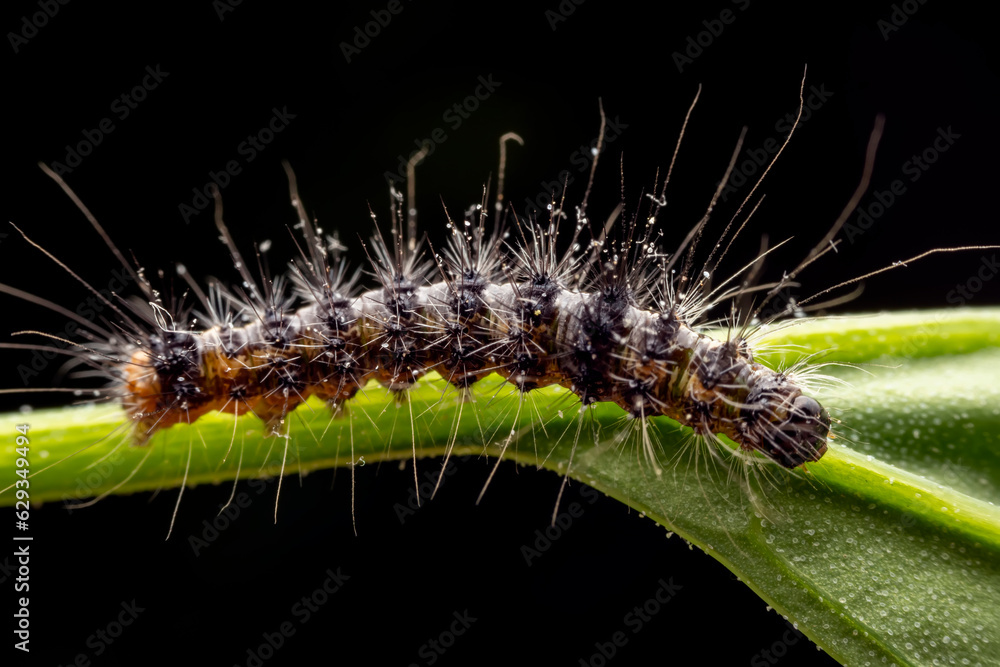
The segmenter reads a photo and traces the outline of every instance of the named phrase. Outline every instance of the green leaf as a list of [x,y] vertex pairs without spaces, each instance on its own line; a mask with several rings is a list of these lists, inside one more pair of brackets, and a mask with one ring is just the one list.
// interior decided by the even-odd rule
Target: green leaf
[[[663,473],[657,475],[638,445],[639,422],[627,420],[619,408],[605,404],[581,413],[572,393],[555,387],[534,392],[517,418],[518,398],[491,378],[479,384],[477,404],[459,404],[440,379],[421,382],[398,409],[383,389],[372,387],[352,402],[349,413],[334,417],[322,406],[310,403],[291,415],[288,452],[283,438],[264,438],[257,420],[212,414],[192,427],[175,427],[158,434],[146,449],[127,446],[119,409],[93,406],[0,416],[0,432],[13,434],[16,424],[29,423],[31,469],[36,472],[56,461],[64,461],[30,480],[32,501],[75,500],[110,492],[123,493],[180,486],[186,472],[188,485],[244,478],[296,472],[366,461],[442,455],[453,442],[453,455],[482,453],[484,440],[494,455],[512,430],[520,436],[505,456],[534,465],[536,445],[546,468],[570,474],[650,516],[719,560],[830,655],[847,664],[919,663],[994,664],[1000,662],[1000,408],[1000,309],[958,309],[809,321],[776,333],[767,342],[792,346],[769,356],[774,364],[787,364],[804,354],[828,349],[822,361],[856,364],[823,369],[850,384],[820,394],[840,422],[827,456],[804,471],[740,467],[729,456],[692,441],[689,430],[661,417],[648,421],[649,433],[659,450]],[[0,453],[0,470],[14,471],[14,438],[7,438]],[[13,490],[5,491],[0,504],[14,504]],[[572,454],[574,436],[582,422],[578,447]]]

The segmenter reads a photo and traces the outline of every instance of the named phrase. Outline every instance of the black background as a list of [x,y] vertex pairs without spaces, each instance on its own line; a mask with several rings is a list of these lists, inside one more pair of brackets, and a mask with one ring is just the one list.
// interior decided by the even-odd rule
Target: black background
[[[186,223],[177,209],[231,159],[241,159],[244,171],[223,189],[227,222],[247,252],[255,240],[272,239],[274,267],[293,254],[286,226],[294,221],[280,159],[292,161],[308,209],[355,250],[371,228],[368,205],[386,222],[388,197],[384,176],[438,126],[449,136],[416,172],[422,226],[433,238],[442,236],[441,199],[454,214],[476,201],[497,163],[497,138],[506,131],[520,132],[527,144],[511,150],[506,192],[519,208],[571,164],[570,155],[598,133],[598,101],[627,128],[603,156],[590,213],[601,218],[618,202],[618,159],[624,155],[626,193],[633,204],[658,167],[667,166],[681,121],[699,83],[705,86],[677,166],[665,219],[670,244],[678,240],[704,209],[743,125],[749,126],[748,149],[780,135],[774,123],[795,109],[803,65],[809,64],[807,84],[833,93],[801,128],[762,188],[768,195],[738,257],[753,256],[761,232],[797,239],[768,268],[775,273],[793,264],[821,237],[859,181],[865,145],[877,112],[888,118],[871,185],[881,192],[899,177],[908,189],[870,229],[804,275],[799,297],[931,247],[1000,241],[993,195],[997,172],[996,75],[991,22],[958,4],[927,3],[885,40],[876,23],[894,11],[888,2],[846,8],[834,3],[709,3],[652,10],[624,3],[587,0],[553,30],[545,11],[558,9],[555,0],[526,9],[503,5],[409,2],[348,64],[341,48],[384,2],[329,8],[245,1],[220,19],[213,5],[68,4],[17,51],[5,47],[4,215],[96,284],[108,279],[115,261],[73,205],[34,163],[58,161],[106,116],[116,127],[66,178],[120,245],[152,271],[182,260],[195,276],[233,277],[206,210]],[[32,664],[68,664],[81,652],[100,664],[247,664],[247,651],[291,616],[292,604],[322,584],[326,568],[340,568],[351,580],[265,664],[429,664],[418,651],[464,609],[478,619],[438,664],[578,664],[623,626],[623,615],[655,594],[661,577],[684,587],[611,661],[617,665],[673,662],[693,653],[722,663],[748,663],[782,637],[785,623],[719,563],[614,501],[601,498],[530,568],[519,552],[547,522],[560,480],[550,473],[504,466],[482,505],[473,504],[488,464],[466,461],[434,500],[401,524],[393,508],[411,493],[412,472],[387,465],[358,470],[358,538],[351,533],[348,475],[325,472],[284,486],[279,524],[272,526],[273,483],[241,516],[198,558],[186,541],[228,496],[229,487],[188,490],[171,541],[163,542],[176,494],[114,498],[72,515],[54,504],[33,513]],[[946,294],[978,271],[983,252],[932,258],[871,281],[862,297],[839,312],[949,305]],[[0,232],[0,280],[70,307],[86,294],[10,229]],[[41,309],[3,296],[2,333],[24,328],[57,329],[63,323]],[[124,600],[147,609],[100,657],[87,644],[88,636],[114,619]],[[961,137],[917,182],[910,182],[901,166],[949,127]],[[236,147],[284,106],[296,118],[249,164]],[[157,65],[170,75],[123,121],[110,105]],[[441,116],[490,74],[501,86],[455,130]],[[673,60],[725,8],[737,17],[681,72]],[[38,5],[20,1],[5,5],[4,32],[17,31]],[[6,350],[0,363],[2,387],[21,386],[15,369],[22,357]],[[798,641],[782,663],[820,659],[810,642]],[[997,284],[987,282],[972,304],[998,304]],[[730,198],[715,221],[722,225],[738,202]],[[579,199],[585,179],[580,174],[568,194]]]

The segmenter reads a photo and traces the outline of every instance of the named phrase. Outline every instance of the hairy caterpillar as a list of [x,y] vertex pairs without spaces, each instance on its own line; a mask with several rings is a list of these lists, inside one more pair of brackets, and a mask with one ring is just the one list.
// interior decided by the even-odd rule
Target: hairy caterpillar
[[[259,289],[225,224],[216,190],[216,223],[243,282],[237,298],[213,283],[207,295],[191,280],[187,282],[200,300],[209,329],[198,331],[198,319],[166,301],[146,282],[143,269],[126,266],[149,300],[149,309],[83,285],[117,316],[122,338],[59,307],[51,307],[82,324],[87,344],[69,352],[114,379],[109,395],[120,395],[141,445],[158,429],[193,421],[209,411],[252,412],[278,435],[291,410],[313,392],[327,400],[335,411],[373,376],[391,391],[402,395],[430,368],[442,366],[450,383],[463,390],[497,369],[523,393],[552,382],[565,383],[586,404],[613,399],[640,420],[663,412],[709,436],[717,428],[748,449],[757,449],[787,468],[818,459],[825,450],[830,418],[814,399],[803,396],[791,373],[777,373],[755,363],[743,335],[721,344],[686,328],[684,311],[699,313],[713,307],[711,286],[703,288],[710,298],[684,304],[693,249],[664,256],[649,241],[673,162],[639,239],[632,220],[621,241],[605,243],[618,209],[587,247],[600,269],[591,279],[592,292],[568,291],[580,258],[578,235],[587,225],[585,192],[569,252],[556,253],[558,210],[552,212],[547,228],[515,220],[525,246],[511,249],[523,264],[508,273],[508,288],[496,285],[496,267],[508,268],[499,254],[500,234],[485,232],[483,205],[471,209],[460,227],[449,220],[451,246],[436,259],[445,281],[424,286],[430,266],[420,268],[416,242],[402,232],[402,196],[394,191],[392,247],[379,235],[373,239],[373,269],[383,288],[350,297],[355,278],[328,256],[335,239],[323,240],[307,218],[291,175],[291,193],[307,249],[292,267],[294,283],[311,303],[292,312],[279,280],[266,279]],[[635,307],[645,301],[630,286],[649,281],[645,262],[659,258],[665,282],[659,293],[677,299],[662,315]],[[877,127],[869,146],[865,178],[848,207],[821,242],[792,273],[766,289],[769,298],[824,251],[867,185],[871,156],[881,129]],[[705,214],[686,238],[697,240],[722,188],[718,188]],[[653,366],[652,382],[621,369]],[[76,279],[74,272],[21,232],[25,239]],[[46,302],[2,284],[2,291],[47,306]],[[706,263],[722,248],[725,255],[732,240],[723,233]],[[746,437],[760,412],[764,420],[755,441]],[[668,270],[686,253],[687,258],[679,280]],[[722,293],[726,299],[749,292],[746,284]],[[256,317],[227,307],[245,302]],[[644,439],[645,454],[655,463],[657,454]],[[100,234],[107,236],[87,209],[80,206]],[[112,254],[123,260],[121,252],[108,241]],[[758,265],[759,257],[734,276]],[[44,168],[74,197],[59,177]],[[556,526],[558,503],[551,519]],[[487,356],[481,350],[500,349]]]
[[[596,234],[585,210],[606,133],[603,113],[586,194],[576,213],[575,230],[568,250],[557,249],[559,224],[567,213],[551,204],[547,225],[513,216],[519,235],[506,258],[502,248],[503,190],[497,191],[496,228],[487,231],[483,206],[470,210],[460,226],[449,218],[448,247],[435,258],[444,281],[430,282],[432,263],[422,261],[415,235],[416,210],[408,203],[407,235],[402,230],[402,195],[393,190],[392,239],[388,244],[377,230],[369,260],[382,288],[352,295],[356,278],[329,252],[340,243],[317,232],[305,211],[290,172],[292,202],[298,213],[304,248],[290,275],[306,304],[293,311],[281,277],[257,284],[222,218],[221,198],[215,185],[216,225],[243,281],[235,294],[214,282],[208,295],[182,272],[201,302],[198,316],[181,300],[166,302],[144,276],[144,268],[130,266],[93,216],[52,169],[42,166],[71,196],[142,290],[148,305],[102,294],[18,229],[22,236],[96,296],[117,318],[112,325],[120,334],[54,306],[82,326],[83,345],[50,335],[69,349],[50,348],[95,368],[112,382],[105,396],[119,398],[134,426],[129,432],[141,446],[159,429],[194,421],[210,411],[253,412],[276,434],[292,410],[314,394],[336,409],[373,379],[400,396],[430,369],[437,369],[454,386],[463,390],[495,371],[523,392],[558,383],[578,394],[582,405],[611,400],[640,420],[665,413],[704,437],[725,433],[747,451],[758,451],[789,469],[820,458],[825,451],[830,415],[796,384],[795,370],[776,372],[754,361],[746,331],[760,326],[749,319],[827,248],[854,206],[849,206],[820,243],[794,271],[768,289],[764,299],[749,317],[733,309],[741,332],[721,343],[691,330],[688,325],[718,304],[761,289],[741,276],[759,264],[764,254],[716,287],[710,279],[749,218],[737,218],[758,186],[751,189],[697,275],[693,263],[697,244],[723,189],[720,184],[705,213],[675,252],[663,254],[653,235],[674,162],[661,184],[654,182],[651,210],[622,223],[624,232],[611,231],[625,200]],[[414,165],[424,158],[423,151],[409,160],[408,173],[412,187]],[[727,183],[740,149],[739,143],[721,183]],[[6,293],[35,301],[17,288],[0,285]],[[590,226],[590,238],[581,253],[580,233]],[[644,438],[645,456],[655,463],[656,453]],[[878,128],[869,147],[869,162],[880,133]],[[867,186],[867,174],[853,200],[857,200]]]
[[[590,275],[580,273],[579,234],[588,224],[585,201],[579,209],[571,250],[561,254],[556,247],[562,210],[551,211],[548,224],[514,219],[522,244],[506,259],[500,246],[501,229],[485,230],[482,210],[459,225],[450,221],[449,247],[436,259],[445,281],[431,282],[431,263],[422,261],[416,240],[401,233],[402,196],[397,194],[391,245],[379,233],[373,240],[372,270],[383,286],[356,296],[345,265],[329,255],[329,243],[313,229],[293,185],[293,202],[299,212],[305,252],[293,265],[293,279],[306,303],[295,311],[279,277],[258,288],[217,209],[216,223],[243,279],[242,295],[250,307],[216,283],[208,296],[197,288],[202,316],[193,317],[184,303],[170,308],[135,268],[126,265],[151,305],[128,313],[88,284],[88,288],[121,319],[122,337],[79,318],[90,344],[73,357],[104,365],[113,384],[107,392],[122,399],[140,445],[157,430],[178,423],[191,423],[210,411],[254,412],[271,430],[310,395],[318,395],[336,408],[372,379],[401,394],[430,369],[438,369],[457,388],[466,388],[492,372],[499,372],[523,392],[558,382],[578,394],[583,405],[612,400],[638,418],[667,414],[701,434],[726,433],[747,450],[759,450],[789,469],[821,457],[830,419],[815,400],[803,397],[791,373],[778,374],[754,362],[743,334],[720,344],[690,330],[688,320],[716,305],[704,296],[688,297],[699,287],[711,297],[711,283],[691,276],[695,245],[663,255],[651,236],[660,206],[656,203],[642,232],[636,219],[625,222],[624,239],[607,247],[602,236],[590,240]],[[716,201],[688,236],[697,241]],[[730,288],[720,293],[723,300],[744,294],[744,289]],[[660,260],[659,279],[650,272],[651,260]],[[674,268],[687,253],[688,260],[677,278]],[[648,308],[660,293],[660,311]],[[722,236],[715,249],[734,240]],[[741,277],[737,273],[715,291]],[[572,289],[585,281],[590,290]],[[508,281],[501,285],[501,265]],[[604,226],[611,229],[616,212]]]
[[[834,17],[798,7],[795,14],[803,24],[801,30],[774,34],[781,10],[754,5],[721,37],[689,71],[677,76],[672,70],[653,86],[677,98],[647,105],[624,104],[637,89],[628,73],[650,71],[650,64],[664,62],[675,45],[683,45],[689,32],[712,13],[696,8],[677,10],[664,20],[636,21],[634,15],[587,3],[553,33],[539,9],[526,13],[507,9],[485,25],[459,9],[448,19],[409,12],[417,6],[409,6],[350,67],[321,72],[319,63],[331,63],[319,46],[344,37],[339,30],[326,34],[330,22],[310,19],[308,10],[302,7],[293,24],[273,26],[284,41],[251,49],[235,41],[256,20],[273,22],[278,13],[244,4],[220,26],[207,25],[212,33],[194,37],[197,65],[168,79],[160,93],[128,119],[68,180],[101,218],[125,253],[133,247],[144,266],[168,267],[176,260],[185,260],[195,278],[212,273],[229,277],[228,263],[213,236],[210,210],[185,227],[174,206],[234,154],[239,140],[266,120],[272,105],[285,103],[284,92],[337,88],[339,112],[320,104],[318,108],[300,100],[300,109],[315,109],[311,117],[304,114],[276,146],[223,192],[231,224],[260,218],[261,230],[233,230],[248,254],[251,240],[288,238],[276,220],[288,220],[287,189],[276,161],[288,156],[301,177],[305,201],[318,208],[317,216],[330,229],[343,217],[364,220],[366,199],[384,216],[385,185],[378,175],[395,167],[397,153],[413,150],[412,139],[422,138],[439,122],[442,109],[468,93],[466,84],[497,65],[489,61],[490,53],[504,53],[505,62],[516,63],[521,56],[509,49],[512,36],[524,35],[533,40],[530,61],[513,65],[499,93],[454,134],[448,127],[449,140],[421,167],[422,215],[422,229],[438,229],[435,194],[448,188],[445,200],[459,208],[487,180],[487,172],[495,167],[495,136],[509,129],[523,127],[517,107],[532,108],[531,117],[552,119],[551,125],[529,125],[526,149],[510,167],[508,192],[534,196],[541,180],[552,181],[564,167],[574,168],[566,157],[594,135],[594,100],[599,93],[630,127],[605,160],[598,183],[614,191],[617,151],[624,148],[627,173],[638,184],[650,177],[673,143],[679,118],[698,81],[704,81],[713,95],[700,103],[689,145],[699,153],[715,143],[718,149],[710,156],[688,157],[678,187],[711,186],[733,147],[731,138],[744,122],[749,125],[748,148],[759,145],[756,138],[770,136],[773,123],[794,107],[793,89],[803,61],[809,61],[812,81],[826,84],[834,95],[797,135],[782,163],[786,171],[773,174],[763,229],[787,225],[774,239],[795,233],[799,239],[819,237],[821,229],[802,231],[816,220],[831,221],[856,183],[860,152],[876,111],[887,110],[889,122],[872,187],[882,192],[899,173],[900,164],[934,138],[936,127],[953,123],[962,136],[955,150],[943,158],[874,226],[808,281],[815,290],[896,258],[910,256],[931,245],[982,242],[976,196],[987,184],[984,170],[973,171],[964,167],[975,163],[980,150],[996,144],[983,131],[985,124],[972,122],[978,110],[989,108],[956,90],[962,77],[951,78],[954,85],[942,84],[922,58],[947,63],[942,72],[968,71],[954,63],[954,43],[932,40],[921,49],[907,48],[907,40],[925,30],[935,9],[928,4],[885,48],[894,58],[854,53],[875,76],[847,75],[847,57],[838,49],[854,24],[873,30],[877,46],[883,43],[874,26],[880,7],[861,17],[844,11]],[[611,622],[587,624],[595,609],[623,610],[653,594],[645,588],[660,576],[685,574],[685,585],[706,587],[688,596],[678,596],[656,619],[656,629],[638,636],[613,659],[618,664],[662,658],[665,647],[657,638],[669,635],[672,646],[679,636],[703,638],[718,631],[718,623],[705,621],[719,612],[707,600],[726,600],[725,607],[740,623],[727,625],[727,645],[712,641],[713,650],[728,651],[733,660],[746,661],[788,630],[777,616],[765,614],[763,605],[741,584],[729,580],[723,570],[699,553],[690,554],[678,540],[662,540],[662,532],[601,502],[584,506],[594,509],[557,546],[526,570],[515,548],[546,524],[552,508],[553,477],[499,470],[502,479],[492,485],[489,500],[475,514],[471,508],[485,476],[474,470],[449,477],[447,495],[401,526],[393,515],[393,504],[405,501],[414,481],[408,470],[399,474],[383,466],[376,481],[373,465],[361,471],[358,490],[365,546],[344,538],[350,534],[347,490],[340,485],[330,496],[323,477],[306,479],[306,492],[284,492],[282,521],[273,529],[270,504],[275,488],[255,509],[243,511],[246,529],[233,527],[196,561],[182,537],[203,530],[201,522],[229,495],[229,489],[188,489],[172,542],[160,544],[174,498],[157,497],[152,510],[139,498],[123,500],[107,499],[90,510],[64,517],[57,506],[43,510],[54,538],[48,543],[72,545],[77,573],[50,568],[49,590],[61,599],[93,600],[94,615],[111,617],[113,609],[127,596],[159,600],[147,613],[162,613],[183,590],[185,599],[197,598],[205,610],[183,609],[205,629],[194,634],[212,638],[212,656],[221,661],[243,662],[246,647],[259,643],[259,634],[277,627],[294,594],[316,587],[310,578],[341,560],[368,565],[355,565],[358,596],[342,598],[324,608],[326,619],[335,618],[356,633],[351,649],[345,649],[343,642],[319,637],[320,621],[288,642],[269,664],[289,660],[305,647],[342,650],[363,649],[368,656],[423,662],[416,652],[439,628],[454,608],[502,604],[492,591],[503,590],[540,608],[537,616],[528,610],[511,616],[511,634],[489,630],[497,624],[497,616],[478,622],[462,639],[470,644],[458,644],[445,659],[479,659],[495,653],[513,658],[528,648],[517,638],[521,624],[545,629],[555,639],[542,655],[572,661],[594,652],[593,642],[605,640]],[[104,249],[81,236],[77,247],[62,221],[80,220],[72,207],[32,165],[59,156],[64,144],[103,112],[109,98],[132,84],[133,71],[172,54],[176,63],[176,48],[159,46],[155,49],[116,49],[114,60],[90,57],[92,42],[117,45],[123,36],[90,22],[78,32],[89,35],[87,44],[69,41],[73,20],[86,20],[90,12],[75,11],[52,22],[18,62],[19,68],[48,53],[63,53],[59,67],[93,85],[95,75],[78,73],[77,63],[90,65],[104,83],[85,96],[77,89],[72,110],[51,93],[74,85],[45,74],[31,90],[45,100],[39,106],[53,109],[44,122],[22,121],[24,142],[31,136],[31,151],[24,150],[20,178],[12,191],[31,193],[16,199],[23,210],[9,219],[27,224],[42,219],[57,224],[56,233],[41,232],[43,245],[76,266],[85,266]],[[945,295],[968,271],[964,259],[885,276],[884,282],[874,283],[853,308],[865,310],[893,305],[935,305],[944,303]],[[60,283],[46,297],[67,305],[67,281],[25,253],[15,252],[16,233],[8,229],[0,247],[4,263],[15,262],[18,284],[34,291],[36,275],[42,290],[50,280]],[[370,609],[376,600],[407,600],[406,628],[392,629],[393,643],[372,640],[359,611]],[[108,557],[78,546],[104,544],[129,554],[116,560],[120,568],[134,574],[108,581],[103,605],[82,573],[97,571]],[[433,44],[452,44],[455,34],[475,35],[486,42],[461,51],[470,64],[458,69],[430,63],[426,50]],[[252,594],[231,583],[240,575],[258,581],[260,571],[277,572],[280,563],[298,565],[302,575],[285,584],[255,588]],[[144,654],[138,635],[126,635],[101,657],[109,661],[137,659]],[[88,651],[85,641],[99,623],[74,617],[67,619],[66,638],[81,651]],[[580,48],[598,34],[630,35],[630,48]],[[157,641],[166,636],[166,624],[149,615],[149,625],[135,624],[135,631]],[[213,15],[187,17],[183,26],[168,18],[166,24],[187,35],[186,25],[205,26],[216,20]],[[36,321],[26,319],[22,305],[6,311],[9,331]],[[434,35],[435,25],[453,26],[437,40],[421,38],[425,51],[414,49],[413,35]],[[484,554],[500,554],[504,564],[490,562],[488,576],[467,561],[482,561]],[[376,67],[383,62],[403,65],[403,79],[383,75]],[[367,8],[342,16],[345,35],[368,12]],[[590,580],[578,596],[555,582]],[[826,270],[837,271],[847,262],[861,264],[848,275],[818,275]],[[308,497],[315,504],[300,515],[295,512],[297,495]],[[683,207],[686,201],[706,199],[685,193],[670,200],[670,207]],[[622,82],[603,92],[605,66]],[[148,40],[152,24],[140,22],[134,37]],[[908,233],[901,221],[923,220],[920,233]],[[76,649],[70,648],[60,653],[52,652],[53,661],[68,662]],[[211,74],[213,83],[189,89],[190,80]],[[276,260],[295,255],[294,247],[271,253]],[[177,148],[166,158],[159,133]],[[502,530],[515,549],[512,556],[503,551]],[[919,94],[926,89],[940,91],[931,104]],[[570,197],[581,194],[585,178],[570,186]],[[789,650],[815,654],[802,640]],[[376,502],[388,518],[384,523],[374,520]],[[567,67],[565,54],[580,56],[583,62]],[[602,214],[614,207],[594,202],[591,209]],[[19,378],[11,373],[2,386],[18,386]],[[945,220],[962,221],[945,231],[938,225]],[[109,185],[115,201],[99,202]],[[366,546],[377,536],[385,538],[380,548]],[[645,154],[656,162],[631,166]],[[274,609],[273,625],[259,614]],[[629,538],[621,523],[644,538]],[[249,564],[235,573],[229,567],[241,561]],[[481,546],[481,553],[463,545],[464,541]],[[439,76],[449,82],[444,90],[435,82]],[[715,138],[715,130],[728,129],[728,136]],[[303,160],[315,143],[315,159]],[[263,529],[257,534],[248,533],[251,523]],[[122,220],[107,212],[128,211]],[[318,534],[330,536],[318,549]],[[809,248],[801,248],[789,261],[793,262]],[[980,81],[989,80],[989,72],[979,72]],[[220,95],[202,95],[217,86]],[[754,613],[763,617],[761,624],[753,624]],[[387,557],[386,553],[398,553],[398,563]],[[61,124],[53,120],[56,113],[66,118]],[[649,581],[640,580],[639,572],[649,573]],[[424,66],[434,77],[418,74]],[[567,501],[578,501],[571,488]],[[389,572],[403,571],[404,575],[384,576]],[[76,101],[90,98],[91,107]],[[789,266],[778,260],[776,270]],[[200,248],[209,259],[199,260]],[[102,279],[88,269],[86,276]],[[985,290],[977,298],[990,299]],[[944,233],[955,238],[938,240]]]
[[[695,269],[696,248],[739,156],[743,135],[705,212],[675,252],[663,253],[656,240],[656,225],[681,143],[680,138],[663,183],[653,182],[649,212],[640,210],[614,227],[627,201],[623,200],[596,233],[586,203],[607,134],[603,109],[586,192],[576,211],[575,230],[566,251],[557,247],[565,197],[549,205],[547,224],[503,206],[504,136],[494,229],[487,230],[485,203],[469,210],[460,225],[449,217],[447,247],[431,261],[424,261],[417,238],[412,190],[415,166],[425,157],[426,148],[410,158],[407,168],[411,191],[403,233],[403,195],[393,189],[391,242],[377,228],[367,255],[381,287],[356,295],[357,278],[332,251],[341,247],[336,237],[324,237],[307,215],[290,170],[291,196],[302,234],[300,258],[289,265],[298,300],[287,293],[283,276],[268,277],[258,256],[262,282],[258,285],[223,219],[218,186],[210,186],[216,202],[215,222],[243,283],[235,291],[213,282],[206,294],[181,267],[180,272],[200,301],[196,312],[180,298],[164,299],[145,276],[145,268],[130,265],[94,217],[52,168],[41,166],[70,195],[142,291],[145,301],[126,301],[117,293],[101,293],[15,226],[22,237],[90,291],[114,318],[106,328],[8,285],[2,291],[63,313],[82,327],[83,344],[42,333],[65,347],[12,346],[61,353],[109,378],[111,385],[96,395],[122,401],[135,444],[144,445],[156,431],[181,423],[192,424],[207,412],[253,413],[277,436],[292,410],[315,394],[336,411],[368,383],[376,380],[405,403],[405,391],[432,369],[462,391],[496,372],[523,393],[555,383],[570,389],[585,407],[600,401],[613,401],[638,420],[666,414],[703,437],[728,436],[744,451],[756,451],[789,469],[821,458],[831,423],[827,411],[798,385],[798,366],[779,372],[755,362],[749,333],[761,328],[756,315],[808,265],[837,246],[833,240],[867,188],[874,151],[881,133],[881,119],[869,143],[865,177],[843,213],[808,256],[778,282],[758,287],[752,276],[769,250],[717,285],[711,280],[756,207],[742,220],[741,213],[789,140],[804,110],[803,81],[798,114],[783,144],[728,223],[700,270]],[[735,331],[722,342],[692,330],[689,325],[731,298]],[[907,263],[900,262],[819,292],[803,302]],[[746,314],[738,300],[765,289],[763,300]],[[503,248],[505,212],[511,216],[518,235]],[[642,427],[644,455],[656,466],[657,456]],[[442,281],[431,280],[435,262]],[[792,313],[791,305],[771,319]],[[987,246],[944,250],[987,250]],[[935,248],[908,261],[941,251]]]

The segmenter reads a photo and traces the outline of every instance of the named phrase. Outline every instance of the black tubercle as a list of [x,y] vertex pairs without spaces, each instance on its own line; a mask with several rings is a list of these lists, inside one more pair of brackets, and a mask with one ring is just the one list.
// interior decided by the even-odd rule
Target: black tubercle
[[383,303],[390,315],[399,320],[409,320],[420,305],[416,284],[403,275],[395,273],[389,283],[383,287]]
[[528,284],[521,286],[521,320],[533,327],[537,327],[551,321],[555,313],[555,301],[561,290],[557,282],[547,275],[536,275]]
[[298,328],[292,319],[287,317],[280,307],[269,306],[266,309],[262,319],[261,333],[265,344],[280,349],[285,349],[295,340],[300,337]]
[[183,375],[192,375],[196,376],[200,374],[200,357],[198,343],[198,337],[190,333],[174,331],[162,331],[149,337],[150,354],[154,368],[161,378],[177,377]]

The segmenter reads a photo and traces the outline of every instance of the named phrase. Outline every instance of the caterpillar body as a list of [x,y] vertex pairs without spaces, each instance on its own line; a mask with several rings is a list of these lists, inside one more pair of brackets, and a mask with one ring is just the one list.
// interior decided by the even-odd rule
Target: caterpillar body
[[[337,407],[373,379],[395,392],[403,392],[430,369],[437,369],[451,384],[463,389],[496,371],[523,392],[557,383],[577,393],[584,404],[611,400],[638,418],[667,415],[705,435],[723,432],[747,450],[760,451],[788,468],[819,459],[825,449],[830,416],[790,378],[753,361],[744,340],[717,341],[688,327],[680,304],[670,304],[664,313],[639,307],[650,298],[636,293],[626,281],[602,283],[592,292],[571,291],[547,260],[506,267],[512,280],[500,284],[497,236],[479,250],[456,228],[451,247],[440,262],[448,279],[433,284],[404,261],[395,266],[377,265],[384,287],[353,296],[342,282],[331,281],[345,272],[332,266],[313,240],[314,256],[295,275],[308,304],[292,312],[283,309],[284,295],[272,294],[268,303],[258,303],[259,320],[238,328],[229,315],[209,321],[209,330],[167,329],[149,333],[146,342],[103,351],[108,358],[129,360],[121,368],[120,394],[141,443],[157,430],[220,409],[238,414],[251,411],[272,428],[299,404],[313,394]],[[555,232],[530,229],[537,243]],[[626,276],[636,269],[617,267]]]
[[[495,228],[487,230],[484,204],[469,210],[459,225],[449,220],[447,246],[430,261],[424,260],[415,236],[415,210],[409,205],[404,233],[402,195],[392,189],[392,236],[388,244],[378,231],[371,242],[370,267],[382,287],[356,295],[357,273],[351,275],[335,251],[339,246],[315,228],[299,198],[294,174],[286,167],[302,240],[301,257],[290,265],[290,280],[265,278],[259,287],[223,220],[221,198],[216,190],[216,224],[243,282],[235,292],[213,282],[207,293],[180,270],[199,302],[197,314],[182,299],[166,302],[145,277],[144,269],[131,267],[84,205],[77,203],[144,292],[145,301],[115,302],[87,285],[118,317],[120,334],[77,317],[89,342],[72,346],[70,354],[112,379],[104,396],[122,401],[135,443],[143,446],[156,431],[181,423],[191,424],[208,412],[253,413],[278,435],[291,411],[314,395],[336,410],[373,379],[400,396],[430,370],[436,370],[461,392],[495,371],[523,393],[556,383],[573,391],[584,405],[613,401],[639,421],[666,414],[703,437],[729,436],[745,453],[756,452],[789,469],[818,459],[826,452],[831,416],[795,379],[799,367],[779,372],[754,361],[747,333],[759,326],[745,314],[731,313],[742,326],[724,342],[693,330],[690,325],[720,301],[731,301],[759,288],[740,277],[760,262],[763,255],[714,289],[710,278],[728,249],[720,250],[735,217],[694,279],[693,254],[719,193],[677,251],[666,255],[658,246],[655,226],[670,176],[669,171],[641,224],[637,213],[614,229],[624,201],[595,234],[585,209],[597,164],[596,156],[568,249],[557,248],[562,209],[551,210],[547,225],[513,216],[515,243],[504,243],[502,192],[504,136],[501,140],[501,168]],[[814,250],[793,274],[770,288],[764,302],[820,253]],[[643,451],[659,475],[658,452],[646,436]],[[75,199],[59,175],[42,166]],[[409,166],[411,185],[418,155]],[[581,245],[583,231],[590,231],[590,241]],[[22,232],[24,238],[63,265]]]

